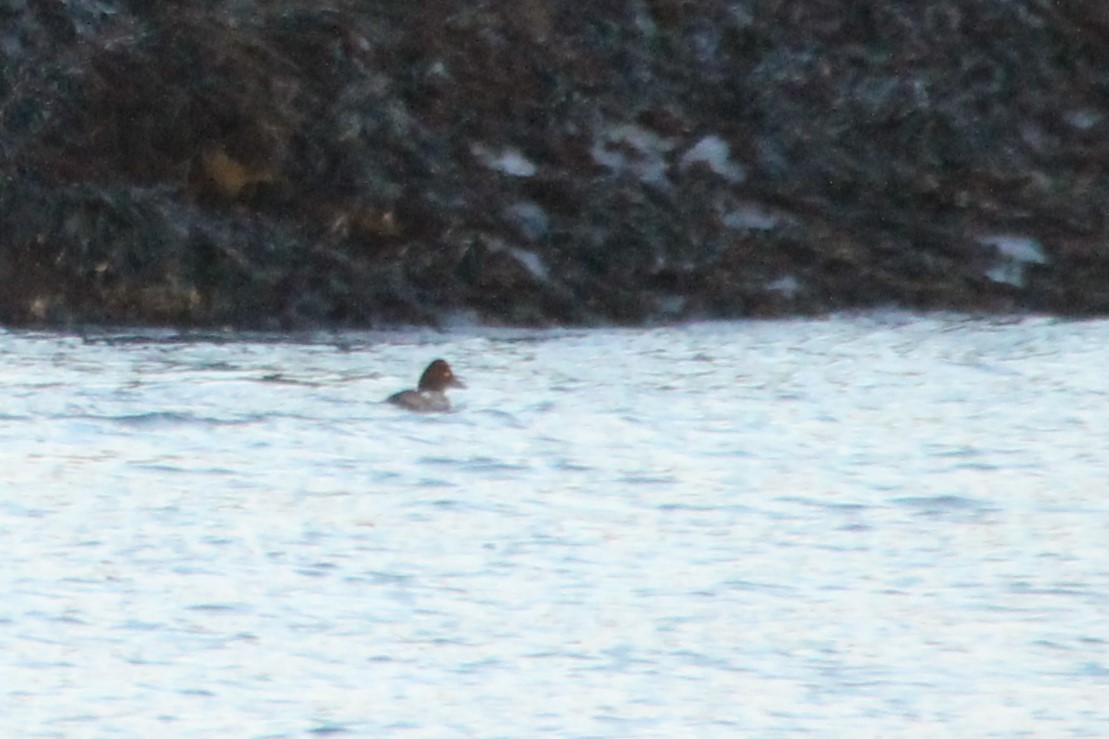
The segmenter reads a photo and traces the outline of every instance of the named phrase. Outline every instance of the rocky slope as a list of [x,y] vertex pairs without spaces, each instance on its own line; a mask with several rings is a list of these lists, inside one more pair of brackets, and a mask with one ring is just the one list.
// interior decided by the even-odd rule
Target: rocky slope
[[78,322],[267,328],[477,321],[509,324],[626,323],[687,318],[780,315],[872,306],[1102,315],[1109,310],[1106,159],[1109,121],[1109,6],[1097,0],[597,0],[332,1],[0,0],[0,323],[57,325]]

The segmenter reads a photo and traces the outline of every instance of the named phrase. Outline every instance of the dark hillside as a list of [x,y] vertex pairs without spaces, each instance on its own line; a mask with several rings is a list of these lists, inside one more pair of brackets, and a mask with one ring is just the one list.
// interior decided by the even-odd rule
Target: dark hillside
[[851,3],[816,0],[526,0],[153,2],[138,0],[0,0],[0,321],[9,324],[126,323],[270,328],[434,323],[460,315],[507,324],[595,323],[803,313],[871,306],[1101,315],[1109,311],[1109,178],[1109,6],[1095,0],[867,0]]

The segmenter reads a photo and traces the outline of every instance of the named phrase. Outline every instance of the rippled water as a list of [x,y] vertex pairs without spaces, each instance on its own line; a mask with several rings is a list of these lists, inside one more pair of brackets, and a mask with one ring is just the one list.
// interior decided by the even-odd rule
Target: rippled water
[[[481,736],[1094,736],[1109,735],[1109,323],[1033,319],[1008,323],[886,314],[817,321],[725,323],[647,330],[350,334],[295,339],[0,333],[0,533],[4,547],[0,617],[0,713],[11,736],[301,736],[305,734]],[[446,356],[470,387],[453,393],[458,411],[446,416],[412,415],[378,400],[413,382],[427,360]]]

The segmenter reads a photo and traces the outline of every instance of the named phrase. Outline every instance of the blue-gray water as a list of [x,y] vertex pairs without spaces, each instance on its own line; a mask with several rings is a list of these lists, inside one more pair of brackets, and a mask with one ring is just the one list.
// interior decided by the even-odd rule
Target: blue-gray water
[[[1011,321],[873,314],[812,321],[722,323],[649,330],[358,334],[287,339],[0,333],[0,542],[0,708],[5,736],[595,736],[1106,736],[1109,729],[1109,322]],[[434,356],[446,357],[470,387],[452,393],[458,410],[447,416],[413,416],[379,400],[408,385]]]

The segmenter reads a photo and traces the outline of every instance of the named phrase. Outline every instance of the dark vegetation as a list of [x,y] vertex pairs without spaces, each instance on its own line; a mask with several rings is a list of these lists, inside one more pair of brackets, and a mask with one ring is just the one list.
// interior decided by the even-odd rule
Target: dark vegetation
[[[266,1],[0,0],[0,321],[9,325],[91,323],[266,328],[436,323],[458,315],[505,324],[594,323],[807,313],[866,306],[1101,314],[1108,312],[1109,5],[1097,0],[597,0]],[[998,235],[1033,244],[1034,258],[998,249]]]

